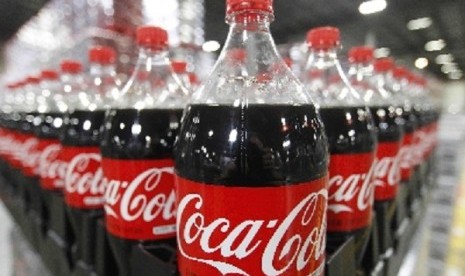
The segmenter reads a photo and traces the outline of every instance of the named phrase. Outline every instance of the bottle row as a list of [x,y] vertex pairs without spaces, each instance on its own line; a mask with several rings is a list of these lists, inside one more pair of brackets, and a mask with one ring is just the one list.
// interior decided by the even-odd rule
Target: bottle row
[[123,83],[118,79],[115,68],[115,52],[110,47],[96,46],[89,50],[90,69],[84,72],[80,63],[74,60],[64,60],[59,71],[46,69],[39,75],[9,85],[3,93],[0,123],[0,155],[3,175],[10,170],[18,172],[18,188],[31,209],[43,222],[45,231],[52,233],[65,244],[71,259],[93,268],[98,250],[93,241],[99,220],[104,217],[106,233],[119,275],[131,275],[130,261],[135,247],[140,244],[157,248],[176,248],[179,275],[324,275],[325,257],[350,238],[354,238],[357,265],[362,267],[368,244],[374,209],[394,208],[400,186],[411,185],[416,170],[431,159],[437,144],[437,128],[440,111],[428,88],[426,79],[395,65],[391,58],[373,59],[373,48],[362,46],[349,51],[350,70],[345,74],[338,59],[340,40],[339,29],[332,27],[313,28],[308,33],[309,56],[304,72],[297,77],[279,55],[270,32],[270,24],[274,18],[272,0],[227,0],[226,20],[231,27],[226,43],[208,79],[199,86],[194,75],[187,73],[186,63],[169,60],[167,32],[160,27],[142,26],[137,29],[138,58],[131,76]]

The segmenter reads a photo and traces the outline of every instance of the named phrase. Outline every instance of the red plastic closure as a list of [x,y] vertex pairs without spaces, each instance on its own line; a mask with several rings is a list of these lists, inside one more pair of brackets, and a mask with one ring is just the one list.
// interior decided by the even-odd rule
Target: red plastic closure
[[42,70],[41,74],[41,78],[45,80],[57,80],[59,76],[58,72],[54,70],[50,70],[49,69],[45,70]]
[[349,56],[349,61],[352,63],[369,63],[373,61],[374,55],[373,57],[374,50],[372,47],[366,46],[357,46],[359,47],[354,47],[350,49],[348,54]]
[[168,35],[167,31],[159,27],[151,26],[142,26],[137,29],[137,45],[157,50],[163,49],[168,46]]
[[172,65],[171,63],[174,72],[178,74],[181,74],[186,72],[187,70],[187,63],[183,61],[172,61]]
[[375,60],[374,65],[374,70],[377,72],[387,72],[393,69],[394,67],[394,60],[391,58],[383,58]]
[[226,14],[229,15],[233,13],[239,12],[242,11],[259,11],[273,13],[273,1],[271,0],[227,0],[226,5]]
[[337,46],[340,44],[340,32],[338,28],[329,26],[321,27],[311,29],[307,34],[307,42],[309,46],[315,49],[323,50]]
[[89,58],[90,62],[94,63],[103,64],[101,65],[111,64],[115,63],[116,55],[116,53],[114,49],[110,47],[106,46],[102,46],[98,45],[93,47],[89,50]]
[[63,72],[72,74],[76,74],[82,72],[82,65],[79,61],[68,59],[67,60],[63,60],[60,66],[62,71]]

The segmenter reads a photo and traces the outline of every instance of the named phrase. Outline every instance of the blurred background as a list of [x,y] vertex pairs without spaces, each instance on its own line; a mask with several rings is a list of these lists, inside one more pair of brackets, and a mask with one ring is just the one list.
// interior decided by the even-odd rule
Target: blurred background
[[[442,100],[443,116],[441,123],[439,156],[441,160],[439,172],[439,192],[434,197],[400,273],[402,275],[465,275],[465,192],[461,156],[465,125],[465,84],[464,80],[465,60],[465,0],[331,0],[274,0],[276,20],[272,25],[272,32],[282,55],[291,59],[297,67],[305,61],[307,48],[304,42],[307,30],[315,26],[334,25],[341,29],[343,46],[341,50],[343,58],[349,47],[365,44],[375,47],[375,57],[393,56],[399,65],[403,65],[427,77],[438,98]],[[153,24],[161,26],[169,31],[172,56],[188,61],[188,71],[196,73],[201,80],[206,78],[227,36],[227,26],[224,22],[224,0],[0,0],[0,85],[17,80],[28,74],[37,74],[39,68],[56,67],[63,58],[74,57],[87,64],[87,51],[90,45],[103,44],[115,47],[119,54],[118,69],[123,75],[129,72],[135,51],[133,39],[136,26],[143,24]],[[0,214],[0,248],[6,248],[0,255],[0,275],[13,275],[13,257],[11,253],[24,254],[14,242],[10,251],[11,221],[3,210]],[[17,273],[19,262],[15,261],[15,275],[29,275]],[[27,255],[23,260],[31,261]]]

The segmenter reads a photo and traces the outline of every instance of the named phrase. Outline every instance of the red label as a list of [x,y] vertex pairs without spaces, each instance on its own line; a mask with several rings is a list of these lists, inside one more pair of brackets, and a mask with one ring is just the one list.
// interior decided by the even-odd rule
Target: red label
[[371,224],[374,188],[373,183],[373,172],[375,156],[374,152],[369,153],[351,154],[334,154],[330,156],[330,165],[329,170],[330,176],[328,192],[328,231],[332,232],[351,231],[361,229]]
[[397,141],[395,142],[381,142],[378,144],[377,155],[377,159],[375,163],[374,172],[375,198],[375,201],[393,200],[396,196],[400,179],[399,150],[400,152],[401,141]]
[[16,132],[14,132],[14,144],[10,146],[12,147],[11,151],[11,156],[10,160],[13,167],[18,168],[22,168],[22,162],[21,158],[18,154],[18,153],[17,149],[21,148],[27,137],[24,133]]
[[39,149],[41,149],[38,161],[38,173],[41,179],[41,186],[43,189],[50,190],[62,189],[64,185],[64,179],[66,171],[67,164],[60,157],[62,147],[58,139],[39,139]]
[[2,129],[1,133],[0,142],[0,153],[3,159],[4,158],[7,162],[11,163],[11,157],[12,151],[16,146],[15,135],[13,131],[8,129]]
[[24,142],[17,148],[17,155],[21,162],[23,166],[23,170],[24,174],[31,177],[37,175],[38,162],[41,150],[39,147],[39,139],[32,135],[28,135]]
[[105,209],[107,230],[114,235],[125,239],[140,240],[155,240],[175,237],[175,231],[176,216],[173,166],[174,162],[170,159],[152,160],[126,160],[102,158],[102,165],[104,176],[103,182],[106,187],[105,194]]
[[101,165],[101,157],[99,147],[82,147],[64,146],[62,149],[61,156],[62,160],[68,164],[64,180],[64,184],[65,200],[68,205],[80,209],[92,209],[103,208],[105,187],[102,180],[103,176]]
[[5,142],[5,152],[7,159],[7,160],[11,165],[16,167],[18,165],[19,161],[17,161],[15,157],[16,153],[16,149],[20,147],[22,144],[19,138],[20,138],[20,134],[10,129],[8,138]]
[[410,180],[415,163],[413,159],[413,154],[414,147],[413,140],[414,134],[412,133],[406,133],[403,140],[402,145],[399,152],[399,163],[401,176],[401,180],[404,181],[408,181]]
[[304,183],[271,187],[237,187],[199,183],[177,176],[177,215],[178,265],[181,275],[305,275],[323,275],[324,269],[326,234],[327,177]]

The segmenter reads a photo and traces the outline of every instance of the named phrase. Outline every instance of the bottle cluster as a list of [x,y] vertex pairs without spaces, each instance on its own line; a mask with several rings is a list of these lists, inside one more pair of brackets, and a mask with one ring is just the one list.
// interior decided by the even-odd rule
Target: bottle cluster
[[[380,210],[392,210],[389,220],[394,216],[400,186],[408,189],[411,204],[423,192],[434,162],[439,111],[424,78],[396,65],[392,58],[374,59],[373,49],[364,45],[349,50],[350,69],[345,73],[337,55],[341,43],[337,27],[313,27],[307,34],[308,60],[298,76],[279,55],[270,32],[270,24],[274,20],[272,0],[227,0],[226,20],[231,27],[224,47],[208,79],[198,86],[187,69],[187,63],[169,59],[168,34],[162,27],[142,26],[137,30],[138,55],[131,76],[124,83],[118,78],[115,63],[117,55],[111,47],[95,46],[89,50],[89,70],[76,60],[63,60],[59,70],[45,69],[39,74],[9,84],[2,95],[2,108],[0,113],[0,172],[14,194],[23,200],[26,211],[35,214],[41,225],[40,233],[60,242],[72,267],[82,267],[93,272],[104,255],[109,265],[102,275],[134,275],[134,253],[140,246],[158,254],[162,260],[176,263],[179,275],[325,275],[325,258],[351,237],[355,242],[355,264],[363,268],[373,223],[392,223],[372,215]],[[104,221],[107,244],[97,246],[98,221]],[[386,239],[380,239],[379,247],[383,257],[393,245]],[[178,255],[168,261],[162,256]]]

